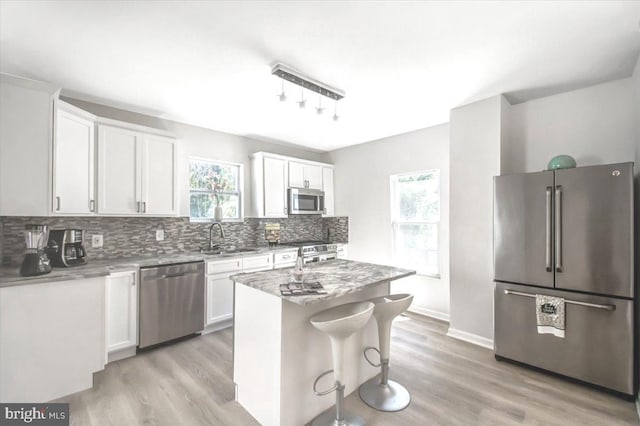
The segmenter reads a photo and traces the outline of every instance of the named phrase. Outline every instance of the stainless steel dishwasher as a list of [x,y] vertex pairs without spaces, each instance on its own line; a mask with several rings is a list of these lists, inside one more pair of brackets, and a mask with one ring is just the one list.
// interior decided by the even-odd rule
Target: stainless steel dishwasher
[[204,328],[204,263],[202,261],[141,268],[140,275],[141,279],[140,290],[139,319],[139,348],[143,348],[198,332]]

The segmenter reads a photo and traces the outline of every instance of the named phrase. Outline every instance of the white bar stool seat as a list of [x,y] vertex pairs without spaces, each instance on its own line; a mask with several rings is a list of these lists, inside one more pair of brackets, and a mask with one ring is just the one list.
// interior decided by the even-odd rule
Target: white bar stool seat
[[[363,402],[375,409],[388,412],[399,411],[407,407],[411,399],[409,392],[400,384],[388,378],[389,372],[390,337],[392,321],[399,315],[406,311],[412,302],[414,295],[406,294],[394,294],[370,299],[375,305],[373,315],[377,321],[380,349],[369,347],[365,348],[364,353],[365,358],[372,366],[381,366],[381,374],[367,381],[360,386],[359,393]],[[367,355],[367,350],[376,350],[380,356],[380,364],[376,364],[370,361]]]
[[[311,425],[316,426],[333,425],[337,426],[350,425],[365,425],[364,420],[359,416],[343,411],[345,385],[343,381],[344,361],[344,345],[347,338],[364,327],[372,315],[374,308],[374,303],[366,301],[340,305],[320,312],[310,318],[310,323],[319,330],[329,335],[331,344],[334,369],[323,373],[315,380],[313,388],[316,395],[325,395],[336,390],[336,401],[335,410],[328,410],[314,419]],[[331,389],[324,391],[317,391],[316,387],[319,379],[332,372],[334,372],[335,384]]]

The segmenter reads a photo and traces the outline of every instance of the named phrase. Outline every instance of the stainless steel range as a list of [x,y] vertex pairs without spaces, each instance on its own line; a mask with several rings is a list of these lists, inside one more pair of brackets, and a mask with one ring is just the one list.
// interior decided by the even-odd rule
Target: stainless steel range
[[326,241],[310,240],[307,241],[298,241],[282,243],[282,245],[293,246],[299,248],[299,256],[301,256],[304,264],[316,262],[320,262],[337,259],[337,245],[325,242]]

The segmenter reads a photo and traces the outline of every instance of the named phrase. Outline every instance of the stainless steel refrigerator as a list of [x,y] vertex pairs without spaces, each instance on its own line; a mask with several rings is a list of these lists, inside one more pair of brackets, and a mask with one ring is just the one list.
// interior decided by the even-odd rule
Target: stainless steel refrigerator
[[[495,280],[494,303],[495,358],[516,361],[606,388],[630,398],[636,394],[634,311],[633,163],[615,164],[500,176],[494,178],[494,264]],[[560,338],[550,334],[537,334],[535,294],[555,296],[565,298],[565,338]]]

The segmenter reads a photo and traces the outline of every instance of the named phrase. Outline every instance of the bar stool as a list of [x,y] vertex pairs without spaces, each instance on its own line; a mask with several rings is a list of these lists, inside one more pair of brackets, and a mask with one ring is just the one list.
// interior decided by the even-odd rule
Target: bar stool
[[[345,387],[343,379],[344,344],[347,338],[364,327],[372,315],[374,304],[368,301],[362,301],[340,305],[320,312],[310,318],[311,324],[319,330],[329,335],[331,344],[333,363],[333,370],[326,371],[317,377],[313,385],[313,389],[316,395],[321,396],[336,391],[336,399],[335,410],[328,410],[316,417],[310,426],[339,425],[364,425],[364,419],[354,414],[344,411],[344,391]],[[333,372],[334,373],[335,383],[333,387],[324,391],[317,391],[317,384],[320,379]]]
[[[362,384],[359,389],[360,398],[368,405],[378,410],[387,412],[400,411],[409,405],[411,398],[409,393],[402,385],[389,379],[390,332],[393,319],[407,310],[413,299],[413,295],[407,294],[396,294],[370,299],[375,305],[373,315],[377,321],[380,350],[373,347],[367,347],[364,351],[364,358],[374,367],[381,366],[381,374],[376,376]],[[367,356],[367,350],[377,351],[380,357],[380,363],[375,365]]]

